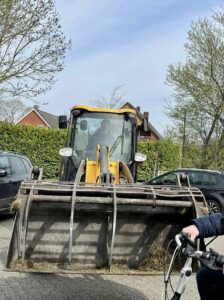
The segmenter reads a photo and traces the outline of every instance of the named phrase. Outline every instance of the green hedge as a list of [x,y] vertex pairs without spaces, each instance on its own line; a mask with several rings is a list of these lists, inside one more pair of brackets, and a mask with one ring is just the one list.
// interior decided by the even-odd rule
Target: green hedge
[[44,178],[54,178],[60,164],[60,158],[58,154],[59,149],[65,146],[66,138],[66,130],[53,129],[45,128],[38,128],[31,126],[19,126],[8,124],[9,123],[0,122],[0,150],[4,150],[13,151],[20,153],[28,157],[34,166],[39,166],[44,168]]
[[147,141],[143,141],[138,143],[138,151],[143,153],[147,155],[147,160],[143,163],[138,166],[138,180],[144,180],[149,179],[153,177],[154,170],[158,171],[167,171],[175,169],[179,166],[180,152],[180,146],[169,141],[163,141],[165,140],[154,143]]
[[[39,166],[44,168],[44,178],[54,178],[60,164],[60,158],[58,154],[59,149],[65,146],[67,131],[65,130],[42,128],[38,128],[31,126],[17,126],[2,122],[0,122],[0,150],[5,150],[18,152],[28,157],[34,166]],[[138,151],[147,155],[147,161],[138,166],[138,179],[142,180],[152,178],[154,169],[156,160],[157,160],[157,170],[165,171],[177,168],[179,164],[179,145],[176,145],[168,141],[161,141],[156,143],[146,142],[139,142],[138,147]]]

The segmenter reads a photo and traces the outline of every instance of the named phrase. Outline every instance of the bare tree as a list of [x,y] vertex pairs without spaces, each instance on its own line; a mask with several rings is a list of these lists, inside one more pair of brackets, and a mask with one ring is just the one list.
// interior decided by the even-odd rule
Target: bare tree
[[66,41],[61,29],[58,15],[55,9],[55,0],[5,0],[0,2],[0,16],[1,20],[0,25],[0,92],[2,96],[5,93],[11,97],[23,96],[26,97],[33,97],[50,89],[55,81],[55,75],[63,69],[66,50],[70,48],[70,42]]
[[0,108],[0,120],[5,121],[12,123],[14,123],[26,113],[30,108],[23,103],[20,99],[8,99],[6,100],[1,100],[0,103],[1,103]]
[[102,96],[98,97],[98,99],[94,101],[93,102],[94,105],[98,107],[112,108],[116,108],[120,107],[124,104],[124,100],[123,99],[125,95],[125,93],[121,93],[120,89],[121,90],[124,86],[122,85],[118,85],[120,86],[115,87],[112,93],[109,97]]

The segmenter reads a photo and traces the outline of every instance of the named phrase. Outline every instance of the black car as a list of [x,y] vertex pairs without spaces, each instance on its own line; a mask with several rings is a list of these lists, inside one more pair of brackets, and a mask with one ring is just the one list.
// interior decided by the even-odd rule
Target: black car
[[28,158],[22,155],[12,152],[0,151],[0,213],[9,212],[11,202],[14,200],[17,193],[19,189],[21,182],[29,177],[29,175],[32,165]]
[[150,180],[145,182],[144,184],[153,185],[177,185],[177,174],[184,173],[188,175],[190,183],[192,187],[197,187],[203,193],[208,204],[209,209],[211,213],[224,212],[224,175],[218,171],[214,171],[202,169],[186,169],[182,168],[184,169],[179,169],[169,172],[163,174]]

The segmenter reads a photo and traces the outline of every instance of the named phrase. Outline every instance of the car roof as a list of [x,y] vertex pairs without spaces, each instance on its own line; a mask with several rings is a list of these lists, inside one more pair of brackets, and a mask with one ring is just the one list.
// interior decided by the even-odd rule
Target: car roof
[[156,179],[164,176],[171,173],[178,172],[191,171],[202,172],[200,171],[209,173],[218,174],[224,176],[224,174],[222,172],[214,170],[203,169],[193,168],[179,168],[177,169],[165,172],[164,173],[154,177],[146,181],[146,182],[150,182]]
[[6,151],[0,150],[0,155],[16,155],[21,156],[27,159],[29,159],[27,157],[20,153],[11,151]]
[[[221,174],[223,173],[217,170],[200,169],[198,168],[179,168],[174,170],[175,171],[200,171],[204,172],[217,173]],[[169,171],[172,172],[174,171]]]

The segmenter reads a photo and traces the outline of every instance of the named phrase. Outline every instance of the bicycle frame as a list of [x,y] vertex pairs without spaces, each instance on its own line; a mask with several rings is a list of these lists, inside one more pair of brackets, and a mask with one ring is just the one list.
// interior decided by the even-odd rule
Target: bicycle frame
[[[184,233],[180,233],[175,236],[176,246],[164,281],[165,285],[165,289],[167,290],[167,286],[170,281],[171,271],[172,273],[172,268],[178,253],[182,250],[183,254],[187,257],[186,261],[183,267],[180,272],[180,276],[175,290],[171,300],[179,300],[184,292],[186,286],[192,274],[192,262],[194,257],[196,259],[206,267],[214,270],[218,270],[222,269],[224,262],[224,256],[220,255],[212,249],[209,249],[209,251],[202,251],[198,250],[199,248],[199,239],[197,244],[193,243]],[[165,300],[167,299],[167,295],[165,292]]]

